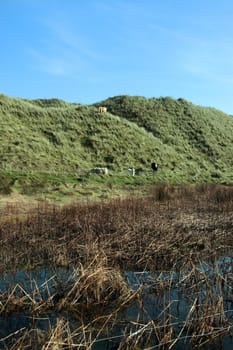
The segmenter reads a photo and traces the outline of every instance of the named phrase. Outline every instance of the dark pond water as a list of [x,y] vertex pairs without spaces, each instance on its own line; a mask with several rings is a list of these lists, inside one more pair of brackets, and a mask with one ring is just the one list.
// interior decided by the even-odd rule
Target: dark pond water
[[[175,333],[170,344],[172,349],[181,350],[185,349],[189,350],[193,349],[190,334],[185,326],[186,319],[191,320],[188,327],[192,326],[192,316],[190,312],[195,301],[201,304],[207,301],[209,296],[217,303],[221,295],[223,298],[223,305],[228,324],[229,330],[233,330],[233,256],[226,256],[212,263],[204,263],[182,272],[172,271],[153,274],[147,271],[138,272],[128,271],[123,274],[131,290],[141,290],[141,297],[140,302],[131,302],[120,314],[119,320],[113,328],[109,330],[107,335],[103,334],[97,335],[92,347],[93,350],[117,349],[120,343],[127,335],[132,341],[138,334],[143,334],[142,339],[151,339],[146,343],[140,345],[139,349],[157,349],[158,347],[153,328],[155,324],[161,332],[165,321],[168,320]],[[35,293],[35,284],[40,296],[46,299],[59,284],[75,281],[75,274],[73,269],[55,268],[42,268],[30,272],[18,271],[13,274],[8,274],[0,276],[0,288],[1,294],[14,286],[22,288],[29,293]],[[13,312],[9,314],[0,313],[0,348],[2,349],[13,339],[2,340],[7,336],[23,328],[47,330],[56,324],[58,318],[65,317],[69,322],[71,332],[78,327],[77,321],[69,314],[61,315],[50,312],[37,318],[23,312]],[[229,350],[233,349],[233,340],[228,333],[216,338],[213,343],[204,345],[203,349],[214,349]],[[217,333],[219,325],[216,324],[214,329]],[[173,340],[179,338],[177,342]]]

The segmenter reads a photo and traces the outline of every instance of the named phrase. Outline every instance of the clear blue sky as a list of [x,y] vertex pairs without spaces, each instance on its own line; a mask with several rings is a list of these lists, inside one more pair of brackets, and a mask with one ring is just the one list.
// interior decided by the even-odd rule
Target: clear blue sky
[[0,0],[0,34],[1,38],[0,65],[0,92],[12,96],[31,98],[46,98],[57,97],[71,102],[92,103],[102,100],[108,97],[122,94],[137,95],[148,97],[170,96],[176,98],[182,97],[196,104],[218,108],[233,115],[233,0]]

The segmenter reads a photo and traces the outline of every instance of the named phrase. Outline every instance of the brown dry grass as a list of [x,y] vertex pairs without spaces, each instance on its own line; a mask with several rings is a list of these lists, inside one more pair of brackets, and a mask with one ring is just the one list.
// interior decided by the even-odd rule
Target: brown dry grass
[[198,259],[202,256],[210,258],[229,250],[233,245],[232,231],[233,227],[233,188],[224,186],[203,185],[197,186],[173,186],[161,185],[157,188],[154,188],[149,196],[141,198],[116,199],[111,201],[99,203],[74,204],[62,207],[41,203],[26,212],[18,211],[17,205],[9,205],[0,211],[0,248],[2,253],[0,257],[0,268],[2,272],[17,269],[20,265],[28,268],[46,265],[72,265],[77,266],[80,262],[85,265],[92,261],[95,256],[101,252],[105,255],[109,265],[139,269],[145,269],[155,270],[168,269],[176,264],[178,268],[190,256]]

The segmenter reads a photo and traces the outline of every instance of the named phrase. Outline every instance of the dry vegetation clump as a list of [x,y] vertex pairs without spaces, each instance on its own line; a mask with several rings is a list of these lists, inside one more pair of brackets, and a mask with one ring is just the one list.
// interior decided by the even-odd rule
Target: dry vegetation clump
[[108,267],[105,260],[101,257],[97,257],[85,268],[81,263],[70,275],[66,281],[61,281],[56,274],[52,278],[54,282],[52,288],[44,281],[42,290],[32,278],[29,284],[34,286],[31,291],[27,291],[27,287],[24,287],[19,283],[0,294],[1,299],[0,308],[0,315],[23,311],[32,313],[35,315],[39,315],[51,310],[75,312],[82,315],[83,311],[88,312],[88,317],[91,317],[91,309],[96,313],[101,307],[120,308],[138,294],[130,289],[120,271],[113,268]]
[[204,303],[200,304],[198,303],[198,299],[196,299],[190,311],[189,319],[187,323],[188,325],[188,330],[192,344],[199,347],[207,343],[212,343],[212,345],[217,338],[225,334],[230,332],[231,328],[231,323],[227,318],[225,314],[223,300],[222,296],[218,296],[216,301],[213,295],[209,295]]
[[[106,265],[106,259],[101,256],[97,256],[86,268],[80,264],[79,268],[75,269],[66,281],[61,281],[56,275],[52,277],[54,283],[49,287],[48,281],[45,281],[42,288],[32,279],[29,284],[33,284],[33,289],[29,292],[19,284],[0,294],[0,319],[11,318],[14,325],[14,317],[23,313],[25,319],[27,319],[27,327],[23,327],[16,332],[13,332],[0,339],[0,348],[3,343],[6,349],[46,349],[51,350],[68,348],[75,349],[92,348],[92,345],[101,335],[103,339],[119,320],[122,313],[129,304],[137,298],[139,292],[130,289],[120,272]],[[50,325],[46,331],[36,327],[36,323],[47,318]],[[71,331],[70,326],[70,322],[76,325],[75,331]],[[53,326],[55,316],[57,319],[57,324]],[[30,324],[34,324],[34,328],[30,328]]]
[[80,264],[79,269],[75,271],[74,281],[63,291],[55,294],[54,298],[58,304],[58,310],[63,310],[77,311],[80,306],[88,311],[90,316],[91,309],[96,311],[96,308],[102,307],[113,308],[121,306],[126,303],[126,300],[129,300],[133,294],[119,270],[108,267],[104,262],[97,257],[92,262],[92,263],[85,268]]
[[[39,350],[51,350],[74,349],[83,349],[87,345],[83,336],[81,328],[75,333],[70,330],[69,322],[62,318],[58,318],[55,324],[50,326],[47,331],[43,331],[38,328],[29,328],[31,329],[23,328],[10,334],[4,339],[0,340],[4,345],[4,349],[11,350],[24,350],[28,349]],[[77,341],[79,336],[80,342],[73,342],[77,337]]]
[[[37,285],[33,291],[29,293],[19,285],[15,286],[12,290],[4,293],[0,295],[1,303],[0,318],[12,318],[12,324],[14,324],[14,316],[23,313],[25,319],[28,319],[27,326],[0,339],[0,347],[3,343],[6,349],[62,349],[66,348],[73,349],[92,349],[92,344],[96,342],[98,338],[103,338],[103,342],[117,322],[120,322],[121,315],[129,304],[138,297],[139,292],[131,290],[119,272],[113,269],[108,268],[98,259],[85,269],[81,265],[79,271],[76,270],[64,284],[58,283],[54,291],[48,290],[47,299]],[[36,324],[41,320],[48,318],[48,323],[53,323],[55,315],[58,321],[56,326],[50,326],[46,331],[42,331],[41,328],[29,328],[32,323]],[[70,324],[76,325],[75,330],[71,332]]]

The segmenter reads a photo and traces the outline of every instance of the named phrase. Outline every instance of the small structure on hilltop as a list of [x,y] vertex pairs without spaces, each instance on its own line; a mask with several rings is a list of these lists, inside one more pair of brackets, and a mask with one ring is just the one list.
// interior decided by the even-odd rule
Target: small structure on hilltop
[[98,110],[100,114],[101,113],[106,113],[107,111],[107,107],[101,106],[100,106]]

